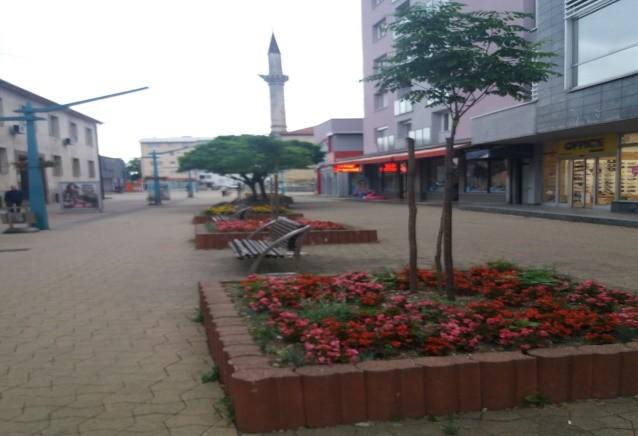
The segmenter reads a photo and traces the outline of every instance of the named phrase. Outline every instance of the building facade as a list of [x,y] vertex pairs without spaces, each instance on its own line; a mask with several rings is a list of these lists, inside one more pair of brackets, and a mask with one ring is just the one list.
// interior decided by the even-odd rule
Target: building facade
[[[444,175],[443,166],[444,146],[451,127],[450,114],[442,107],[426,107],[424,103],[413,104],[401,97],[401,93],[380,93],[373,82],[364,82],[363,158],[350,160],[350,163],[362,165],[362,170],[371,189],[389,198],[404,198],[406,187],[406,139],[411,136],[415,141],[419,169],[418,195],[421,200],[438,200],[442,198]],[[416,3],[432,4],[442,0],[362,0],[364,77],[374,74],[392,52],[393,36],[387,27],[401,9]],[[473,180],[467,180],[468,192],[461,188],[460,195],[464,201],[506,201],[508,176],[503,157],[493,163],[489,169],[495,176],[491,188],[483,192],[473,188]],[[467,113],[458,126],[455,148],[459,149],[471,146],[472,128],[471,117],[513,105],[514,99],[492,96],[483,100]],[[496,0],[465,0],[467,10],[514,10],[533,13],[534,5],[531,0],[511,0],[507,2]]]
[[123,159],[103,156],[99,156],[102,187],[102,193],[123,192],[125,183],[128,179],[128,171],[125,163]]
[[[166,181],[171,189],[186,189],[189,182],[189,173],[179,172],[179,157],[193,149],[198,145],[212,140],[212,137],[199,137],[183,136],[185,137],[163,138],[148,138],[140,140],[141,152],[141,177],[144,182],[154,177],[152,152],[157,152],[158,176],[164,181]],[[199,181],[199,172],[192,170],[191,175],[195,187],[197,179]]]
[[638,2],[631,0],[538,0],[537,5],[537,26],[534,37],[543,43],[545,50],[557,53],[553,61],[561,75],[539,84],[533,101],[473,118],[473,142],[486,153],[501,149],[526,148],[531,155],[521,170],[520,193],[527,203],[578,209],[597,208],[618,211],[638,211],[638,33],[633,26],[638,13]]
[[363,119],[359,118],[351,119],[330,119],[314,128],[314,142],[319,145],[326,156],[324,162],[317,167],[317,193],[321,195],[344,197],[353,195],[357,189],[363,189],[367,187],[360,165],[347,164],[339,165],[335,163],[340,159],[358,157],[363,154]]
[[[97,120],[73,110],[68,109],[41,115],[47,119],[36,122],[36,133],[42,168],[46,203],[60,202],[58,187],[61,182],[99,181],[99,165],[97,127],[101,123]],[[9,121],[0,121],[0,192],[4,192],[12,186],[19,187],[27,199],[28,193],[27,146],[24,125],[19,122]],[[0,79],[0,116],[8,116],[15,115],[14,111],[29,102],[36,106],[48,106],[56,104],[50,100]]]

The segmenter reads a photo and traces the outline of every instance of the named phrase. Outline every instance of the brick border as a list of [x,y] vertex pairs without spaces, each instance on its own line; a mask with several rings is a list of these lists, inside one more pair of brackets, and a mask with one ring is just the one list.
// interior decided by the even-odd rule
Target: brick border
[[[209,215],[205,215],[199,214],[201,215],[195,215],[192,220],[192,224],[205,224],[211,221]],[[290,213],[281,215],[293,220],[299,219],[304,217],[303,213]],[[260,214],[256,215],[252,214],[246,214],[246,219],[268,219],[269,215]]]
[[330,366],[308,366],[295,369],[274,367],[256,345],[245,322],[220,282],[199,282],[199,299],[210,354],[220,369],[220,379],[234,406],[237,428],[242,432],[257,433],[308,427],[323,427],[367,421],[376,421],[484,410],[501,410],[523,405],[526,395],[543,394],[553,403],[585,399],[598,399],[638,395],[638,343],[535,349],[526,354],[517,351],[480,353],[463,356],[425,357],[410,359],[369,361],[356,364],[341,364]]
[[[304,244],[311,245],[336,244],[359,243],[367,243],[378,242],[377,234],[377,230],[351,229],[345,229],[341,230],[312,230],[305,235]],[[228,244],[231,240],[244,238],[248,236],[251,232],[219,232],[213,233],[209,232],[205,224],[197,224],[195,227],[195,244],[197,249],[223,249],[228,247]],[[260,236],[262,239],[266,234]]]

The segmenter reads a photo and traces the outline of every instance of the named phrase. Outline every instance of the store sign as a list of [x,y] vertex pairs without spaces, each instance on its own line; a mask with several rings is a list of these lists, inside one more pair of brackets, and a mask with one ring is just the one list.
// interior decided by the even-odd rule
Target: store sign
[[357,173],[361,172],[361,166],[356,164],[336,164],[338,165],[334,165],[334,172],[339,173]]
[[398,168],[400,167],[400,172],[403,174],[407,173],[407,165],[408,164],[404,163],[399,164],[395,162],[389,162],[391,163],[386,163],[382,165],[381,164],[380,171],[382,173],[396,173]]
[[97,211],[101,210],[101,199],[99,182],[88,181],[86,182],[63,182],[59,184],[59,189],[62,209],[66,211],[73,210],[92,210]]
[[564,141],[559,144],[558,153],[560,157],[572,157],[585,156],[593,154],[600,154],[611,155],[615,154],[616,148],[616,136],[612,134],[593,138],[588,138]]

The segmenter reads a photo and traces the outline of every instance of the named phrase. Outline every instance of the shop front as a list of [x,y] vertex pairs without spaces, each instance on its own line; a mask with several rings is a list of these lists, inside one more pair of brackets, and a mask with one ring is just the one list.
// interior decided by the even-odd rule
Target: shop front
[[620,134],[608,134],[591,137],[571,139],[545,145],[543,160],[543,204],[575,208],[592,208],[611,209],[618,210],[638,204],[638,133]]

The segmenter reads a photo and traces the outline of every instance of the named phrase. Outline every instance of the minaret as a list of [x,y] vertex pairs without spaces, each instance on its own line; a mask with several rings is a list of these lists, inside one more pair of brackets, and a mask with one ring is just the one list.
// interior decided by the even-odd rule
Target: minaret
[[270,92],[271,124],[271,135],[278,136],[286,131],[285,109],[284,86],[289,77],[283,74],[281,60],[281,55],[273,32],[271,39],[268,55],[269,61],[269,75],[259,75],[269,84]]

